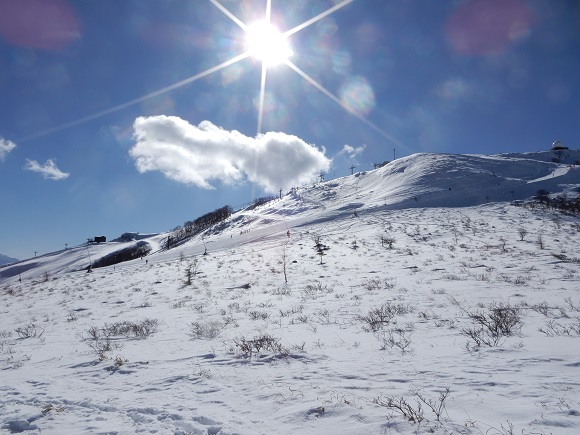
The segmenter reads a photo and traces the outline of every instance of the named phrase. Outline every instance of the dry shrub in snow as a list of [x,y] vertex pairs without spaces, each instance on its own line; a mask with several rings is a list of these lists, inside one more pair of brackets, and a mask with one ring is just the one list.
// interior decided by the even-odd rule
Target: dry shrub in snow
[[381,244],[384,248],[385,244],[388,248],[388,249],[392,249],[395,242],[395,240],[394,238],[387,235],[380,235],[379,237]]
[[546,335],[551,337],[556,336],[580,336],[580,317],[577,317],[574,321],[566,323],[556,321],[551,319],[546,322],[546,326],[538,328],[538,331],[543,333]]
[[124,321],[107,324],[103,327],[99,328],[92,326],[88,332],[91,339],[96,340],[101,338],[118,337],[144,339],[157,332],[159,324],[159,320],[147,318],[140,322],[136,322]]
[[314,284],[307,284],[303,291],[303,295],[304,299],[315,299],[320,296],[324,294],[329,294],[334,292],[334,288],[327,286],[329,285],[324,285],[318,281]]
[[358,320],[366,324],[365,330],[375,332],[381,329],[385,325],[389,324],[396,315],[402,315],[410,312],[410,308],[408,305],[400,304],[396,304],[391,302],[387,302],[379,307],[371,310],[365,315],[356,316]]
[[89,347],[95,351],[99,357],[100,361],[107,359],[106,354],[107,352],[111,352],[115,350],[119,350],[122,348],[122,344],[113,342],[109,337],[102,337],[97,339],[93,340],[88,343]]
[[402,353],[408,352],[413,350],[410,348],[411,342],[410,335],[404,329],[395,328],[384,332],[380,332],[377,336],[381,343],[381,350],[385,350],[395,348],[400,349]]
[[224,326],[221,322],[217,321],[207,321],[203,322],[191,322],[190,327],[188,334],[192,339],[200,339],[204,338],[208,339],[212,339],[218,336],[221,332]]
[[88,331],[89,338],[88,344],[98,355],[101,361],[107,359],[106,353],[121,349],[123,345],[113,340],[116,338],[128,338],[145,339],[158,330],[159,321],[156,319],[145,319],[140,322],[121,321],[110,324],[106,324],[101,328],[91,326]]
[[45,330],[37,326],[34,322],[25,326],[15,329],[15,331],[21,339],[32,338],[38,338],[42,336]]
[[364,288],[368,291],[372,291],[386,289],[393,289],[396,285],[396,279],[392,278],[386,278],[382,279],[378,278],[373,278],[366,281],[362,284]]
[[289,350],[287,349],[281,344],[279,339],[267,334],[264,334],[249,340],[243,337],[234,340],[234,349],[245,357],[250,357],[259,355],[266,352],[285,356],[289,354]]
[[490,347],[494,347],[499,345],[502,338],[514,335],[520,330],[522,325],[520,313],[520,308],[506,304],[507,305],[491,303],[488,307],[486,311],[481,310],[467,313],[468,317],[472,320],[473,326],[462,328],[461,333],[466,336],[472,341],[465,346],[469,350],[478,350],[482,345]]
[[425,410],[424,406],[433,413],[437,422],[441,422],[441,418],[445,409],[445,402],[450,393],[450,389],[446,388],[439,395],[437,399],[426,398],[421,392],[417,390],[412,392],[415,396],[415,405],[412,404],[403,397],[396,398],[394,397],[385,397],[379,396],[373,399],[373,403],[399,413],[408,421],[414,423],[419,424],[424,421],[428,422],[429,420],[425,415]]
[[266,320],[269,318],[270,314],[266,311],[254,310],[248,311],[248,313],[249,319],[256,320]]

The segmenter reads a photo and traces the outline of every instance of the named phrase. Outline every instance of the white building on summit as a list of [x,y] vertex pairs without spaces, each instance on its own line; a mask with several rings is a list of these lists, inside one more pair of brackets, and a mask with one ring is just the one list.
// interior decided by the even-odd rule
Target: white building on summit
[[568,147],[564,145],[562,141],[556,140],[558,141],[553,142],[551,150],[565,150],[569,149]]

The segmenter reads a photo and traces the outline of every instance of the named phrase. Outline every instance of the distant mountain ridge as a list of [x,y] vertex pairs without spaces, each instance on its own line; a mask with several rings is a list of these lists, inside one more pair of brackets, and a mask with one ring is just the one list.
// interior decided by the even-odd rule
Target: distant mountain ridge
[[19,260],[15,258],[10,257],[2,254],[0,254],[0,265],[10,264],[11,263],[18,262]]

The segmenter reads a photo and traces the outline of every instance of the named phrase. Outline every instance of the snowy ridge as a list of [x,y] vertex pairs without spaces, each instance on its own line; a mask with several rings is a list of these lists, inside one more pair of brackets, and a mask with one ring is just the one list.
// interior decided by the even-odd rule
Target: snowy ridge
[[[580,432],[580,295],[580,218],[555,211],[514,205],[511,199],[526,199],[542,188],[553,193],[574,192],[580,184],[578,172],[568,162],[557,164],[531,154],[503,156],[462,156],[418,154],[394,162],[380,169],[297,189],[294,193],[251,210],[233,214],[222,227],[211,229],[172,251],[161,249],[166,233],[147,238],[154,252],[146,257],[86,272],[87,246],[81,246],[1,268],[0,301],[0,433],[50,433],[293,434],[457,433],[466,434],[576,434]],[[477,319],[492,314],[512,317],[494,341]],[[112,242],[87,247],[93,260],[134,242]],[[14,267],[27,268],[20,283]]]
[[[207,243],[226,248],[236,245],[241,240],[219,240],[223,237],[234,237],[255,228],[260,228],[260,234],[285,231],[291,227],[318,221],[324,221],[359,211],[375,211],[399,209],[413,207],[467,207],[486,203],[528,199],[542,189],[555,194],[565,192],[580,183],[580,168],[576,169],[570,162],[580,162],[580,150],[566,150],[566,154],[559,159],[564,163],[555,163],[548,160],[555,158],[554,152],[546,152],[489,156],[422,153],[399,159],[379,169],[364,172],[298,189],[282,198],[252,210],[235,213],[228,221],[228,225],[215,234],[211,230],[203,234]],[[84,269],[88,266],[90,256],[93,261],[136,244],[132,241],[85,245],[67,250],[48,254],[7,267],[0,267],[0,280],[17,277],[25,273],[28,278],[39,278],[47,273],[54,274]],[[167,255],[159,252],[168,233],[161,233],[150,236],[140,235],[137,240],[144,240],[150,244],[152,253],[161,253],[163,259],[177,256],[176,251]],[[201,253],[201,235],[189,243],[192,253]],[[251,238],[246,236],[241,241]]]

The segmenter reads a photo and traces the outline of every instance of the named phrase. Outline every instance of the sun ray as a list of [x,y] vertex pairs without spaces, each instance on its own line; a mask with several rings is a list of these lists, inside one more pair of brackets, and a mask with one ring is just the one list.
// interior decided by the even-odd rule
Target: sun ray
[[407,148],[395,138],[367,119],[350,109],[346,104],[303,71],[298,66],[286,59],[285,64],[313,86],[328,97],[339,105],[346,111],[390,141],[401,147]]
[[260,90],[259,101],[258,116],[258,120],[257,133],[258,135],[262,133],[263,111],[264,102],[265,96],[265,87],[267,71],[267,67],[264,62],[262,65],[262,70]]
[[[263,113],[264,109],[265,89],[268,65],[266,61],[262,59],[262,69],[259,98],[258,115],[257,135],[260,135],[262,133]],[[265,19],[264,22],[268,25],[270,25],[271,19],[271,0],[267,0]]]
[[323,18],[329,15],[339,9],[353,2],[355,0],[343,0],[342,2],[332,7],[316,16],[293,28],[283,33],[283,37],[288,37],[313,24]]
[[227,9],[216,0],[210,0],[211,3],[221,11],[246,32],[248,31],[248,26],[240,20]]
[[22,142],[33,139],[74,126],[96,119],[121,110],[131,106],[153,98],[205,77],[244,59],[251,55],[249,51],[243,53],[204,71],[168,86],[129,101],[99,112],[50,128],[28,136],[18,139],[18,141]]
[[[266,62],[262,61],[262,69],[260,89],[259,99],[258,118],[257,133],[256,138],[262,133],[263,112],[264,101],[265,95],[265,87],[267,71],[268,66]],[[271,5],[271,0],[267,0],[265,23],[270,23]],[[256,198],[256,184],[252,182],[252,189],[251,198]],[[257,169],[258,163],[257,154],[254,160],[254,171],[258,170]]]
[[271,0],[267,0],[266,10],[266,14],[265,21],[268,23],[272,22],[271,21]]
[[[17,139],[21,142],[33,139],[96,119],[121,110],[166,93],[214,73],[235,63],[245,59],[253,55],[252,50],[247,51],[206,70],[153,92],[93,114]],[[340,106],[346,111],[387,139],[401,147],[406,148],[401,142],[361,115],[355,112],[342,101],[285,57],[281,62],[285,64],[305,80]],[[334,6],[297,26],[279,35],[285,39],[351,3],[356,0],[344,0]],[[271,65],[262,59],[262,69],[259,98],[257,135],[261,134],[263,124],[267,70]],[[252,29],[240,20],[217,0],[209,0],[211,3],[247,33]],[[271,18],[271,0],[267,0],[265,18],[264,22],[269,25]]]

